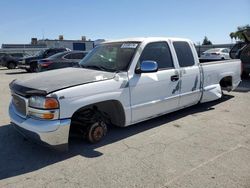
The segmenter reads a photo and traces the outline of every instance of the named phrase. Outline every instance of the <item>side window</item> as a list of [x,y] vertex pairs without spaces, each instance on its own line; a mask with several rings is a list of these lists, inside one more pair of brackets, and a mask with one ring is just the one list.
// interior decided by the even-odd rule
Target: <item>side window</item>
[[84,55],[84,53],[73,53],[69,54],[63,57],[66,59],[83,59]]
[[64,59],[74,59],[73,56],[75,54],[68,54],[64,56]]
[[63,52],[67,50],[64,49],[57,49],[55,53]]
[[225,53],[229,53],[229,50],[227,49],[223,49],[222,52]]
[[55,54],[55,51],[53,50],[48,50],[45,55],[47,57],[49,57]]
[[83,54],[85,53],[75,53],[74,55],[74,59],[83,59],[85,55]]
[[159,70],[160,69],[174,68],[173,62],[170,50],[168,44],[165,42],[155,42],[147,45],[144,49],[142,53],[139,62],[140,60],[140,64],[143,61],[149,60],[157,62]]
[[193,66],[195,62],[194,59],[193,54],[189,45],[187,42],[177,41],[178,42],[173,42],[173,43],[177,56],[180,67],[184,67]]

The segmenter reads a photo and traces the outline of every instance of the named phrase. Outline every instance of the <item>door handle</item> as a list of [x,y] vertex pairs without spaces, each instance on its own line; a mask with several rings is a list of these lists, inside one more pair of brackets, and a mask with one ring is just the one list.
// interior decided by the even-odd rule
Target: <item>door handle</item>
[[171,76],[171,81],[174,82],[179,80],[179,75],[175,75]]

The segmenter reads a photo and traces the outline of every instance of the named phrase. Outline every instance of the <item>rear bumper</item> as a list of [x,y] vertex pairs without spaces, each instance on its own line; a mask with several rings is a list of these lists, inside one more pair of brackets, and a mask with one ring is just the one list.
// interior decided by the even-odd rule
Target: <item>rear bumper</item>
[[58,150],[66,150],[68,149],[68,145],[69,131],[71,121],[70,119],[58,120],[39,120],[31,118],[27,118],[27,119],[21,117],[15,113],[14,107],[10,103],[9,110],[9,115],[11,120],[11,124],[24,136],[31,140],[41,144],[47,146],[54,148]]

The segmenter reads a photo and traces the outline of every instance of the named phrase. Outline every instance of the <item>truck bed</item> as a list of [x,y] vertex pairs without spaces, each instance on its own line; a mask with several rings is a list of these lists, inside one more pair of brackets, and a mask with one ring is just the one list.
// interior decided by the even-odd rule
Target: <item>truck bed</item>
[[238,85],[241,80],[240,78],[241,72],[241,61],[236,59],[232,59],[234,60],[226,60],[209,62],[205,62],[200,64],[202,68],[203,74],[204,83],[203,84],[203,88],[206,89],[206,87],[212,85],[216,84],[221,83],[222,79],[229,78],[227,79],[231,79],[232,83],[232,87],[226,89],[233,90],[238,86]]
[[201,61],[200,59],[200,65],[203,65],[201,66],[206,65],[213,64],[228,63],[237,61],[242,62],[238,59],[232,59],[228,60],[217,60],[205,61]]

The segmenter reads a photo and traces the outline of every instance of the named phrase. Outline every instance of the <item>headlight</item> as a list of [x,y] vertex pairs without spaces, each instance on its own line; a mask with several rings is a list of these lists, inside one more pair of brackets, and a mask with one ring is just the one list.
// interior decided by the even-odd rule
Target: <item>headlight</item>
[[38,96],[33,96],[29,98],[29,103],[28,101],[29,108],[28,112],[29,116],[36,118],[42,119],[46,119],[51,120],[60,118],[59,117],[59,104],[56,98],[49,98]]
[[58,99],[52,98],[47,98],[39,96],[33,96],[29,98],[29,107],[41,109],[57,109],[59,108],[59,104],[57,100]]

